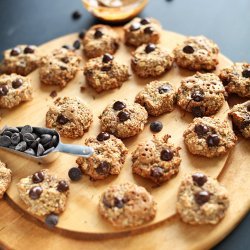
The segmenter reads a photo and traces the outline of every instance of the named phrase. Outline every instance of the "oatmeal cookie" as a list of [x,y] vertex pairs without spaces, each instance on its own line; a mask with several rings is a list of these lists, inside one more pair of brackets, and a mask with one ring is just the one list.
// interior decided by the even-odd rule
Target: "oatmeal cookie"
[[1,200],[4,194],[8,188],[11,182],[11,174],[12,174],[11,170],[6,167],[6,164],[1,161],[0,162],[0,198]]

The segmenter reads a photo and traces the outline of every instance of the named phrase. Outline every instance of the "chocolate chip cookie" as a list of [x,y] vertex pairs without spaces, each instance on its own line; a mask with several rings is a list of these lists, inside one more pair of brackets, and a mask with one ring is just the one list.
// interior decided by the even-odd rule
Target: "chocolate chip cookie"
[[124,184],[110,186],[101,196],[98,209],[100,214],[110,223],[115,227],[121,228],[130,227],[134,227],[142,225],[150,221],[155,217],[156,213],[156,204],[154,201],[152,196],[147,192],[145,188],[131,183],[122,183]]
[[181,183],[178,193],[177,200],[177,211],[184,222],[195,225],[200,224],[216,224],[224,217],[229,205],[229,199],[227,190],[216,180],[202,173],[198,172],[191,175],[187,176]]
[[62,48],[54,50],[51,54],[49,54],[41,58],[41,61],[39,70],[41,83],[48,85],[59,85],[60,87],[64,87],[73,79],[80,68],[80,57],[76,55],[74,51],[63,48]]
[[236,105],[230,110],[229,115],[231,118],[233,122],[233,123],[240,132],[244,138],[250,138],[250,101],[248,101],[241,104]]
[[194,37],[188,37],[184,42],[180,44],[174,49],[174,53],[177,65],[181,67],[189,70],[200,71],[202,70],[209,71],[215,70],[218,63],[218,58],[219,50],[218,45],[211,40],[203,36],[196,36]]
[[17,185],[20,197],[27,206],[29,211],[33,214],[40,216],[42,216],[53,213],[57,214],[61,213],[65,210],[67,199],[69,192],[69,182],[63,179],[59,178],[55,175],[51,173],[48,169],[44,169],[31,175],[27,177],[21,179]]
[[95,153],[91,157],[87,158],[79,157],[76,162],[84,174],[90,176],[91,180],[99,180],[104,179],[111,175],[118,175],[123,167],[128,150],[127,149],[121,140],[110,134],[105,132],[101,132],[97,137],[92,137],[85,140],[85,145],[89,146],[93,148]]
[[173,56],[170,51],[161,45],[157,44],[150,43],[148,44],[144,44],[137,48],[132,54],[131,64],[132,68],[136,75],[143,78],[151,77],[152,76],[153,77],[161,75],[167,71],[171,68],[174,60]]
[[235,135],[228,122],[226,121],[221,122],[219,119],[210,117],[205,117],[201,118],[195,118],[193,121],[184,132],[184,141],[191,154],[204,156],[209,158],[218,156],[226,154],[231,149],[235,146],[237,139]]
[[196,117],[208,116],[216,114],[223,105],[225,100],[226,92],[224,87],[218,76],[212,73],[207,73],[203,74],[198,72],[195,75],[188,77],[181,81],[181,85],[178,90],[177,95],[177,104],[183,109],[192,113]]
[[119,138],[127,138],[135,135],[139,133],[144,129],[144,125],[146,124],[148,116],[147,112],[144,107],[139,104],[135,103],[131,103],[126,100],[120,101],[115,101],[107,106],[99,117],[101,124],[101,130],[109,133],[114,135]]
[[4,74],[0,76],[0,108],[12,108],[24,102],[32,100],[32,94],[33,92],[30,80],[28,78],[12,73],[14,74],[8,75]]
[[6,50],[4,53],[4,58],[0,66],[0,73],[11,74],[11,73],[15,73],[20,75],[25,76],[27,75],[33,71],[39,66],[40,57],[37,46],[32,45],[19,45],[11,49]]
[[11,182],[11,174],[12,174],[11,170],[6,167],[6,164],[1,161],[0,162],[0,198],[1,200],[4,194],[8,188]]
[[176,93],[172,85],[167,81],[161,81],[155,80],[157,81],[153,81],[146,85],[144,89],[138,93],[136,97],[135,96],[135,101],[145,107],[148,113],[149,114],[153,116],[158,116],[164,113],[170,112],[174,110],[174,106],[176,99]]
[[80,98],[74,97],[76,98],[70,97],[65,97],[63,98],[57,98],[54,103],[54,105],[50,107],[46,115],[46,126],[49,128],[54,128],[59,132],[61,136],[71,138],[75,138],[82,137],[89,128],[93,120],[93,115],[89,108],[82,102]]
[[107,53],[106,52],[103,56],[91,59],[87,62],[84,68],[84,76],[85,74],[87,84],[88,84],[95,89],[98,93],[107,90],[117,88],[122,86],[123,82],[127,81],[130,75],[128,70],[128,66],[122,63],[120,63],[111,55]]
[[137,47],[143,44],[152,43],[158,43],[160,38],[160,34],[162,30],[159,22],[153,18],[145,18],[135,17],[135,18],[124,26],[125,38],[125,44]]
[[236,63],[231,66],[231,67],[223,69],[220,73],[219,77],[220,77],[228,93],[234,93],[242,97],[246,97],[249,98],[250,96],[250,64],[246,63]]
[[120,39],[118,35],[110,26],[106,25],[99,24],[93,26],[86,32],[84,37],[82,41],[84,48],[83,48],[85,55],[89,58],[99,57],[105,53],[114,54],[117,50],[119,46],[119,43]]
[[170,136],[166,134],[163,138],[159,138],[154,135],[152,139],[138,145],[137,149],[132,153],[132,169],[133,173],[137,174],[145,178],[150,179],[155,183],[160,184],[172,178],[179,173],[179,166],[181,162],[180,154],[179,153],[180,147],[176,147],[171,143],[168,142]]

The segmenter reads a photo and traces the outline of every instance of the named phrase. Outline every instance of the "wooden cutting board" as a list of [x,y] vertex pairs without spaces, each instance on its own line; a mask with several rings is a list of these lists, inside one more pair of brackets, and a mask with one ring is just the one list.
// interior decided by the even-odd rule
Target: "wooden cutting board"
[[[149,120],[162,120],[164,128],[159,135],[168,133],[172,136],[171,141],[182,148],[181,153],[182,161],[180,172],[177,177],[157,188],[151,182],[131,174],[131,153],[138,143],[152,137],[148,124],[140,135],[124,141],[130,152],[121,173],[118,177],[111,177],[102,181],[92,182],[86,177],[76,183],[71,183],[70,194],[66,210],[60,217],[59,223],[55,231],[59,232],[67,237],[75,237],[83,239],[90,238],[96,239],[103,238],[112,238],[140,233],[147,231],[152,233],[174,221],[176,225],[180,224],[184,231],[197,233],[202,227],[188,226],[180,222],[175,213],[175,205],[177,189],[181,180],[186,173],[191,173],[199,169],[214,177],[222,176],[229,170],[227,156],[211,159],[192,156],[188,153],[183,143],[182,134],[188,124],[193,119],[190,115],[176,108],[174,112]],[[62,90],[55,87],[41,86],[39,79],[39,75],[36,70],[30,75],[34,89],[34,100],[9,111],[3,110],[1,126],[6,124],[15,126],[29,124],[39,126],[45,126],[45,114],[53,100],[49,95],[51,91],[56,89],[59,96],[78,96],[93,108],[94,122],[89,132],[81,139],[72,141],[66,138],[62,141],[69,143],[83,143],[85,138],[96,134],[100,131],[98,117],[106,105],[114,99],[125,98],[133,101],[136,93],[144,87],[151,79],[142,80],[134,76],[119,89],[98,94],[87,86],[84,92],[80,92],[80,87],[86,84],[82,72]],[[117,230],[104,221],[98,214],[97,205],[100,194],[111,184],[124,182],[131,181],[146,187],[153,195],[157,203],[157,215],[155,220],[148,224],[136,229]],[[75,156],[61,155],[59,159],[50,165],[40,165],[0,150],[0,158],[7,163],[13,172],[13,181],[7,193],[9,203],[23,213],[30,220],[43,223],[43,218],[34,217],[28,213],[25,206],[19,198],[16,187],[18,180],[42,168],[47,168],[61,176],[67,178],[68,169],[75,165]],[[77,38],[77,34],[73,34],[52,41],[41,46],[41,52],[45,54],[57,47],[67,44],[72,44]],[[159,79],[170,80],[177,89],[181,79],[194,73],[175,67]],[[161,42],[171,50],[183,40],[184,36],[171,32],[164,31]],[[130,50],[122,45],[116,55],[119,60],[129,64],[130,60]],[[242,211],[234,216],[235,224],[249,208],[249,199],[244,199],[242,206]],[[231,64],[229,60],[220,54],[218,70]],[[227,119],[228,106],[226,102],[220,112],[216,115],[222,119]],[[242,152],[242,165],[244,158],[249,147],[249,142],[241,141],[246,150]],[[221,239],[228,231],[216,236]],[[37,226],[32,224],[35,229],[33,233],[37,232]],[[219,226],[203,226],[212,228],[217,228]],[[227,215],[223,222],[228,220]],[[241,160],[236,162],[240,164]]]

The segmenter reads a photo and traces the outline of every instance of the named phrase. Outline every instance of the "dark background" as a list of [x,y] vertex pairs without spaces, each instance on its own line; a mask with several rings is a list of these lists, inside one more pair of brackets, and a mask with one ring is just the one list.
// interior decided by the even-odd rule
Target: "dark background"
[[[151,16],[157,18],[162,24],[165,29],[188,35],[197,35],[202,34],[214,40],[219,46],[222,53],[234,61],[250,61],[250,0],[175,0],[171,1],[161,0],[150,0],[149,4],[141,14],[143,16]],[[55,38],[69,33],[78,32],[87,28],[98,21],[85,10],[83,8],[80,0],[0,0],[0,52],[18,44],[41,44]],[[248,214],[238,227],[225,239],[213,249],[218,250],[245,250],[250,249],[250,214]],[[78,20],[72,20],[71,15],[74,10],[78,10],[82,13],[82,17]]]

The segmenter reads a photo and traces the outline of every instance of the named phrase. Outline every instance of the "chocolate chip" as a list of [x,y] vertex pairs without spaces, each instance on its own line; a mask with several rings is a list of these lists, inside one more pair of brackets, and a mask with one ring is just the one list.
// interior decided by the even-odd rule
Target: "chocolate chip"
[[67,67],[65,66],[60,66],[60,69],[63,70],[67,70]]
[[77,40],[73,43],[73,47],[77,50],[81,47],[81,44],[79,40]]
[[110,138],[110,134],[105,132],[102,132],[98,134],[97,139],[99,141],[104,141],[109,139]]
[[4,136],[0,136],[0,146],[5,147],[7,147],[11,145],[11,141],[10,137],[6,136],[8,135],[2,135]]
[[200,101],[204,100],[204,93],[203,92],[198,90],[199,91],[194,91],[191,95],[192,100],[194,100],[196,102],[202,102]]
[[162,85],[164,86],[160,86],[158,89],[159,94],[163,94],[168,92],[173,89],[172,88],[170,85]]
[[144,29],[144,33],[147,34],[152,34],[154,31],[155,30],[151,27],[147,27]]
[[172,150],[168,149],[163,149],[161,152],[161,160],[165,161],[169,161],[173,159],[174,154],[173,154]]
[[33,128],[29,125],[25,125],[25,126],[21,128],[21,134],[23,135],[27,133],[32,133],[33,132]]
[[244,129],[250,125],[250,116],[246,116],[248,117],[245,117],[241,124],[240,129]]
[[8,127],[3,131],[9,131],[13,133],[17,133],[16,132],[18,133],[19,132],[18,128],[14,127]]
[[121,110],[125,108],[126,108],[126,104],[120,101],[116,101],[113,105],[113,109],[117,111]]
[[115,197],[114,202],[114,206],[120,209],[124,207],[124,204],[123,199],[122,199]]
[[16,89],[22,86],[23,82],[23,80],[19,78],[18,78],[12,82],[12,86],[15,90]]
[[12,49],[10,53],[11,56],[18,56],[21,52],[20,48],[16,47]]
[[19,133],[13,133],[11,137],[11,142],[13,145],[17,145],[21,140],[21,137]]
[[81,18],[82,14],[77,10],[72,13],[72,18],[75,20],[77,20]]
[[111,70],[111,65],[106,65],[101,67],[101,71],[102,71],[106,72]]
[[52,214],[48,215],[45,219],[45,224],[50,228],[54,228],[58,223],[59,218],[58,215]]
[[150,175],[155,178],[159,178],[159,177],[163,176],[164,172],[163,168],[162,168],[158,166],[154,167],[153,167],[150,172]]
[[32,187],[29,192],[29,197],[34,200],[39,199],[43,191],[42,187],[38,186],[34,186],[36,187]]
[[55,98],[57,96],[57,92],[58,91],[55,90],[51,91],[50,96],[50,97]]
[[242,76],[246,78],[250,78],[250,69],[247,69],[242,72]]
[[51,143],[55,148],[57,146],[58,142],[58,137],[55,135],[53,135],[51,142]]
[[34,149],[35,151],[37,148],[39,143],[38,139],[39,140],[41,139],[39,138],[37,139],[30,144],[30,148]]
[[45,134],[41,135],[40,139],[41,137],[40,143],[43,145],[51,141],[52,139],[52,135],[48,134]]
[[105,162],[101,162],[96,169],[95,169],[98,174],[103,175],[107,175],[109,173],[111,165],[110,167],[110,164],[108,162],[104,161]]
[[64,57],[60,59],[62,60],[61,61],[66,64],[69,63],[69,58],[68,57]]
[[101,38],[104,34],[101,30],[102,29],[96,29],[96,30],[94,34],[94,38],[97,39]]
[[34,48],[31,46],[26,46],[24,49],[24,54],[33,54],[34,52]]
[[33,183],[39,183],[43,182],[45,177],[44,172],[40,171],[38,172],[37,172],[32,175],[32,179]]
[[39,156],[43,155],[43,154],[45,150],[42,144],[39,143],[37,149],[37,154],[38,158]]
[[212,147],[217,146],[219,145],[220,139],[218,135],[216,134],[212,134],[208,136],[206,142],[208,146],[208,147]]
[[5,135],[11,138],[12,134],[13,133],[9,131],[5,131],[1,134],[4,135]]
[[58,116],[56,120],[56,122],[60,124],[60,125],[64,125],[69,122],[69,119],[64,116],[62,114],[58,115]]
[[207,134],[209,130],[208,126],[201,124],[196,124],[194,130],[195,132],[198,136],[200,138]]
[[130,31],[134,32],[133,31],[139,30],[141,26],[140,23],[134,22],[136,23],[131,24],[130,29],[129,27]]
[[128,112],[124,111],[120,111],[117,116],[118,116],[120,122],[124,122],[128,120],[129,118],[130,120],[130,114]]
[[163,126],[162,122],[158,121],[153,121],[155,122],[151,122],[150,125],[150,130],[153,132],[160,132],[162,130]]
[[62,48],[69,50],[73,49],[72,48],[71,46],[67,45],[63,45]]
[[78,35],[79,38],[82,39],[85,37],[85,33],[87,33],[85,31],[81,31]]
[[202,205],[209,201],[210,200],[210,196],[209,192],[208,192],[204,190],[203,191],[197,192],[195,195],[195,200],[198,205]]
[[46,155],[52,152],[55,148],[56,147],[50,147],[52,148],[48,148],[48,149],[44,151],[43,155]]
[[7,85],[1,85],[0,88],[0,96],[6,96],[8,93],[9,92],[8,87]]
[[71,167],[73,168],[69,169],[68,174],[69,178],[73,181],[77,181],[81,179],[82,175],[82,170],[81,172],[80,168],[76,167]]
[[15,150],[22,152],[24,152],[27,148],[27,143],[24,141],[22,141],[16,145]]
[[207,182],[207,176],[201,173],[196,173],[192,175],[193,182],[196,184],[201,187],[202,186]]
[[204,112],[201,108],[200,106],[195,106],[197,107],[192,107],[191,111],[194,117],[203,117],[204,116]]
[[61,180],[61,182],[60,180],[57,186],[57,190],[60,192],[65,192],[69,190],[69,186],[67,182],[65,180]]
[[28,133],[27,133],[23,135],[23,140],[28,143],[33,142],[35,139],[33,135],[34,134]]
[[141,19],[140,23],[143,25],[145,25],[150,24],[150,20],[148,18],[145,18]]
[[105,53],[103,56],[102,61],[103,63],[107,63],[113,60],[113,56],[108,53]]
[[145,47],[145,51],[147,54],[153,52],[156,48],[155,44],[150,43]]
[[189,54],[195,53],[194,52],[194,50],[192,46],[188,45],[187,45],[183,48],[183,52]]

